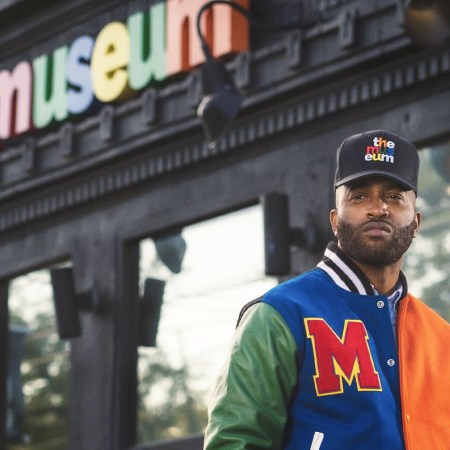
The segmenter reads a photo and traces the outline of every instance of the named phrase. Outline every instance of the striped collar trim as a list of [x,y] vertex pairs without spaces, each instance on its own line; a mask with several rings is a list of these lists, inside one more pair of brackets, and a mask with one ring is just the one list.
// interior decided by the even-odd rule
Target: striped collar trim
[[[335,242],[330,242],[326,249],[322,261],[316,266],[325,271],[339,287],[353,293],[364,295],[376,295],[373,287],[367,278],[357,265],[341,251]],[[402,290],[401,299],[407,292],[407,285],[406,278],[401,271],[399,279]]]

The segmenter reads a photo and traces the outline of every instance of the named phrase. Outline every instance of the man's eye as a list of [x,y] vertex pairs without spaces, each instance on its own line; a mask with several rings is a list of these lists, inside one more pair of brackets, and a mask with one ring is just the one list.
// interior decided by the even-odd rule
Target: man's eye
[[388,197],[389,199],[396,200],[402,200],[403,197],[399,194],[389,194]]

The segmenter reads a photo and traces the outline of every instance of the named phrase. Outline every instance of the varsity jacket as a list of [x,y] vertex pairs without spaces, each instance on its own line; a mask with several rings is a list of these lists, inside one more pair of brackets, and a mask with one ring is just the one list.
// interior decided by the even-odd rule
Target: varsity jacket
[[402,274],[399,280],[404,294],[399,302],[396,337],[392,328],[387,297],[375,294],[365,275],[331,243],[317,268],[282,284],[271,290],[245,310],[237,328],[227,362],[222,371],[210,402],[209,421],[205,437],[205,450],[342,450],[346,449],[389,450],[450,450],[450,358],[447,353],[450,342],[450,325],[407,291],[406,280]]

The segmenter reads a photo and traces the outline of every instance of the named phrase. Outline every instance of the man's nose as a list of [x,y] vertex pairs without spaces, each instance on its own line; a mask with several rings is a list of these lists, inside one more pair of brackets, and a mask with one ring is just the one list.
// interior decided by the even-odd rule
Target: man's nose
[[387,203],[380,197],[376,196],[376,197],[372,198],[369,203],[367,212],[370,217],[384,217],[388,215],[389,214],[388,207]]

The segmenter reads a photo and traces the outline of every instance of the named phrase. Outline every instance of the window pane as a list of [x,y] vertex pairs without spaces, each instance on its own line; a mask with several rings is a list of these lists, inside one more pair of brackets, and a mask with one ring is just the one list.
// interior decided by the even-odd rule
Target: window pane
[[206,407],[210,390],[226,355],[241,307],[249,301],[259,296],[276,284],[276,279],[264,276],[264,257],[262,209],[259,205],[184,228],[181,233],[164,239],[146,240],[141,243],[141,267],[142,293],[145,297],[145,286],[163,298],[159,325],[155,348],[140,347],[139,364],[140,389],[139,442],[182,437],[203,432],[206,422]]
[[[8,377],[8,396],[7,431],[10,450],[62,450],[67,448],[67,385],[69,366],[67,344],[59,340],[56,330],[52,288],[48,271],[44,270],[31,273],[15,279],[10,283],[8,304],[9,308],[10,328],[10,367],[15,366],[21,371],[21,380],[17,372]],[[21,418],[22,402],[24,402],[24,412],[23,423]],[[11,366],[11,358],[16,360]]]
[[415,295],[422,299],[446,319],[450,321],[450,279],[448,275],[450,271],[450,230],[449,226],[450,210],[450,147],[448,143],[430,148],[423,149],[420,153],[421,164],[419,182],[417,205],[417,209],[422,212],[422,221],[419,233],[405,259],[404,270],[408,278],[409,290]]

